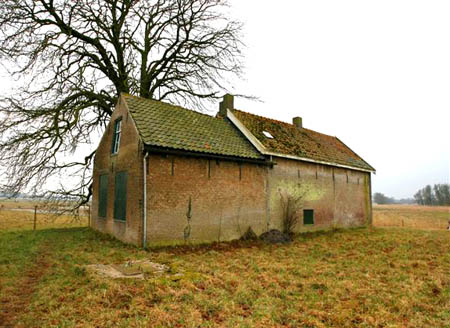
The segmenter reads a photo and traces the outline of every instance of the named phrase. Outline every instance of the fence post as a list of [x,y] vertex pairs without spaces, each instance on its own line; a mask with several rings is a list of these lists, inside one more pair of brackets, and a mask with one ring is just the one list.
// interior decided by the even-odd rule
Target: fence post
[[35,205],[34,212],[33,228],[33,231],[37,230],[36,229],[37,211],[37,205]]

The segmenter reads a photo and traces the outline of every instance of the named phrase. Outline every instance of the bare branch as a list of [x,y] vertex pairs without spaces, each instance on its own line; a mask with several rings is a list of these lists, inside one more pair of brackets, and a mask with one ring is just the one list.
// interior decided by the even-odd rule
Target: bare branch
[[[91,171],[95,148],[93,136],[100,135],[108,123],[117,99],[121,92],[136,94],[146,98],[159,99],[203,110],[209,101],[216,99],[231,88],[228,81],[232,77],[240,77],[242,73],[242,44],[240,38],[242,24],[227,18],[227,1],[214,0],[4,0],[0,4],[0,58],[12,77],[21,81],[22,88],[0,98],[0,117],[3,123],[0,127],[0,166],[6,179],[2,188],[14,192],[30,191],[40,195],[46,189],[50,196],[76,197],[81,203],[87,202],[92,194]],[[65,184],[53,190],[47,189],[63,176],[79,182],[70,188]],[[80,154],[87,149],[88,155]],[[79,156],[85,160],[76,160]]]

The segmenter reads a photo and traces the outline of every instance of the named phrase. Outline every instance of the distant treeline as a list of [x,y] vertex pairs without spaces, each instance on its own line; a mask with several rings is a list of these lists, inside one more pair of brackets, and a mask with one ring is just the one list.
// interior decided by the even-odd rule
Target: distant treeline
[[414,195],[414,199],[417,204],[422,205],[431,205],[450,206],[450,184],[435,184],[434,186],[428,185],[420,190]]
[[414,204],[415,200],[412,198],[395,199],[395,198],[387,196],[382,193],[374,193],[373,198],[373,202],[379,204]]
[[373,194],[373,202],[379,204],[410,204],[427,205],[446,206],[450,206],[450,184],[435,184],[434,186],[428,185],[417,192],[414,196],[414,198],[397,199],[390,197],[378,192]]
[[0,198],[14,198],[21,199],[32,198],[26,194],[22,193],[18,193],[16,194],[12,193],[4,192],[0,190]]

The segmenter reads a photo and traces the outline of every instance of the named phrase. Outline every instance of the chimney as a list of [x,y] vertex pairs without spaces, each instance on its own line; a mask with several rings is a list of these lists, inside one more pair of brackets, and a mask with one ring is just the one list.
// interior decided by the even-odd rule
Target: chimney
[[297,128],[301,128],[303,127],[302,124],[302,118],[300,117],[294,117],[293,120],[293,126],[294,124]]
[[227,109],[231,110],[231,112],[234,108],[234,96],[230,94],[225,94],[221,103],[220,101],[219,110],[219,115],[223,117],[226,117],[227,115]]

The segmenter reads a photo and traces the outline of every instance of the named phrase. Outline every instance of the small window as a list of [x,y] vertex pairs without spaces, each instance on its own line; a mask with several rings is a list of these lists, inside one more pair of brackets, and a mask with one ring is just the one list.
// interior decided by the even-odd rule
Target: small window
[[272,139],[274,138],[270,133],[266,131],[262,131],[262,133],[263,133],[265,137]]
[[115,187],[114,198],[114,219],[119,220],[125,221],[126,219],[127,185],[127,172],[118,172],[115,177],[115,184],[114,189]]
[[114,130],[112,144],[112,154],[114,154],[118,153],[120,145],[121,131],[121,124],[122,120],[121,118],[116,120],[114,126]]
[[310,209],[305,209],[303,212],[304,221],[304,225],[314,225],[314,210]]
[[99,185],[98,206],[98,216],[101,217],[105,218],[107,214],[107,205],[108,185],[108,176],[109,175],[105,174],[99,176]]

